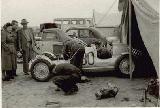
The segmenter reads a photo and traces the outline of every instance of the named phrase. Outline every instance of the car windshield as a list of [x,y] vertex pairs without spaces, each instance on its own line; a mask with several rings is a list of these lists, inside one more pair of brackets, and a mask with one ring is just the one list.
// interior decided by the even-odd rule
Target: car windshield
[[52,40],[56,41],[59,41],[58,34],[55,32],[44,32],[42,36],[42,40],[47,41],[54,41]]
[[69,30],[67,33],[67,35],[71,37],[71,38],[76,37],[78,37],[78,30]]
[[82,38],[94,38],[94,33],[92,31],[88,30],[79,30],[79,37]]
[[81,38],[85,38],[89,37],[89,31],[87,30],[79,30],[79,37]]

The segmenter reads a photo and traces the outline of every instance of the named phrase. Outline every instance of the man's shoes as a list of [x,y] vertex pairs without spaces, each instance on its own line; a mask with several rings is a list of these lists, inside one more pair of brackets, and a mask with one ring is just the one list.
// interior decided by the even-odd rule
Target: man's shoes
[[14,76],[10,76],[10,79],[14,79]]
[[92,81],[85,76],[81,76],[81,80],[78,82],[81,83],[89,82]]
[[2,79],[4,81],[10,81],[10,78],[4,77],[6,78]]
[[19,76],[17,74],[13,74],[13,76]]
[[17,77],[18,75],[17,74],[13,75]]
[[78,91],[78,86],[76,85],[74,85],[72,89],[66,92],[65,91],[65,95],[72,95],[77,93]]
[[71,90],[73,92],[78,92],[78,86],[76,85],[74,85]]
[[60,91],[61,89],[60,88],[56,88],[55,91]]
[[29,75],[29,73],[24,73],[24,75]]
[[64,96],[65,95],[71,95],[76,94],[76,92],[71,91],[65,92]]

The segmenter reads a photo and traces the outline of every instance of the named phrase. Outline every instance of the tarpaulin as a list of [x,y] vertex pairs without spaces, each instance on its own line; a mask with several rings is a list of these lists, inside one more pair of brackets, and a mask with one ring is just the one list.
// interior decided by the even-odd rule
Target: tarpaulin
[[122,12],[109,13],[108,15],[102,14],[104,13],[100,13],[96,11],[94,13],[95,19],[95,23],[97,27],[116,27],[120,25],[121,21]]
[[136,17],[138,24],[138,28],[139,28],[142,39],[152,60],[154,65],[157,72],[158,74],[159,72],[159,15],[158,10],[159,0],[132,0],[132,4],[133,4],[136,16]]

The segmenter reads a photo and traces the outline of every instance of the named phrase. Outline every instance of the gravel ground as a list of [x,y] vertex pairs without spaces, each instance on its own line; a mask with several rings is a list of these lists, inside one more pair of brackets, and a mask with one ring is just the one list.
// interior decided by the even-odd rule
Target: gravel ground
[[[65,96],[63,92],[61,91],[55,91],[56,86],[51,82],[53,81],[45,82],[37,82],[30,77],[32,76],[27,76],[23,75],[22,68],[22,64],[18,64],[18,77],[11,81],[2,83],[2,104],[3,108],[48,108],[69,107],[120,107],[142,107],[144,104],[140,100],[142,99],[143,93],[143,88],[145,88],[147,83],[148,79],[144,78],[135,78],[131,80],[124,78],[119,78],[111,76],[101,77],[91,77],[91,82],[78,84],[79,90],[80,91],[76,94],[68,96]],[[115,98],[111,98],[99,100],[96,100],[94,93],[100,88],[105,86],[107,82],[114,83],[112,84],[118,85],[116,86],[120,88],[120,90]],[[147,102],[146,106],[153,106],[154,108],[154,102]]]

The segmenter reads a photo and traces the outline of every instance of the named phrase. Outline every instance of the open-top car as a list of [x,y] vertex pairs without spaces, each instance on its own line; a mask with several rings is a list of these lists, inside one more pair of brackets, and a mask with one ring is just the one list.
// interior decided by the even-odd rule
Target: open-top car
[[[124,75],[129,75],[130,71],[129,66],[129,57],[128,46],[123,44],[119,44],[121,43],[117,44],[113,44],[112,52],[112,56],[111,57],[106,59],[102,59],[97,56],[97,50],[94,44],[90,44],[92,45],[88,47],[85,47],[85,52],[83,62],[82,70],[85,72],[98,72],[102,71],[105,72],[113,70],[113,72],[119,72],[119,74]],[[38,81],[48,81],[53,75],[56,65],[63,63],[70,63],[70,60],[59,59],[54,53],[48,52],[43,52],[42,54],[38,55],[33,59],[30,61],[29,65],[29,69],[33,78]],[[58,38],[64,43],[68,40],[74,39],[63,33],[63,31],[56,29],[64,35],[59,35],[59,37]],[[133,72],[135,69],[135,65],[133,60],[132,63],[132,68],[131,72]],[[78,40],[78,38],[74,38],[77,40]],[[62,50],[62,48],[60,49],[59,47],[59,50]]]

